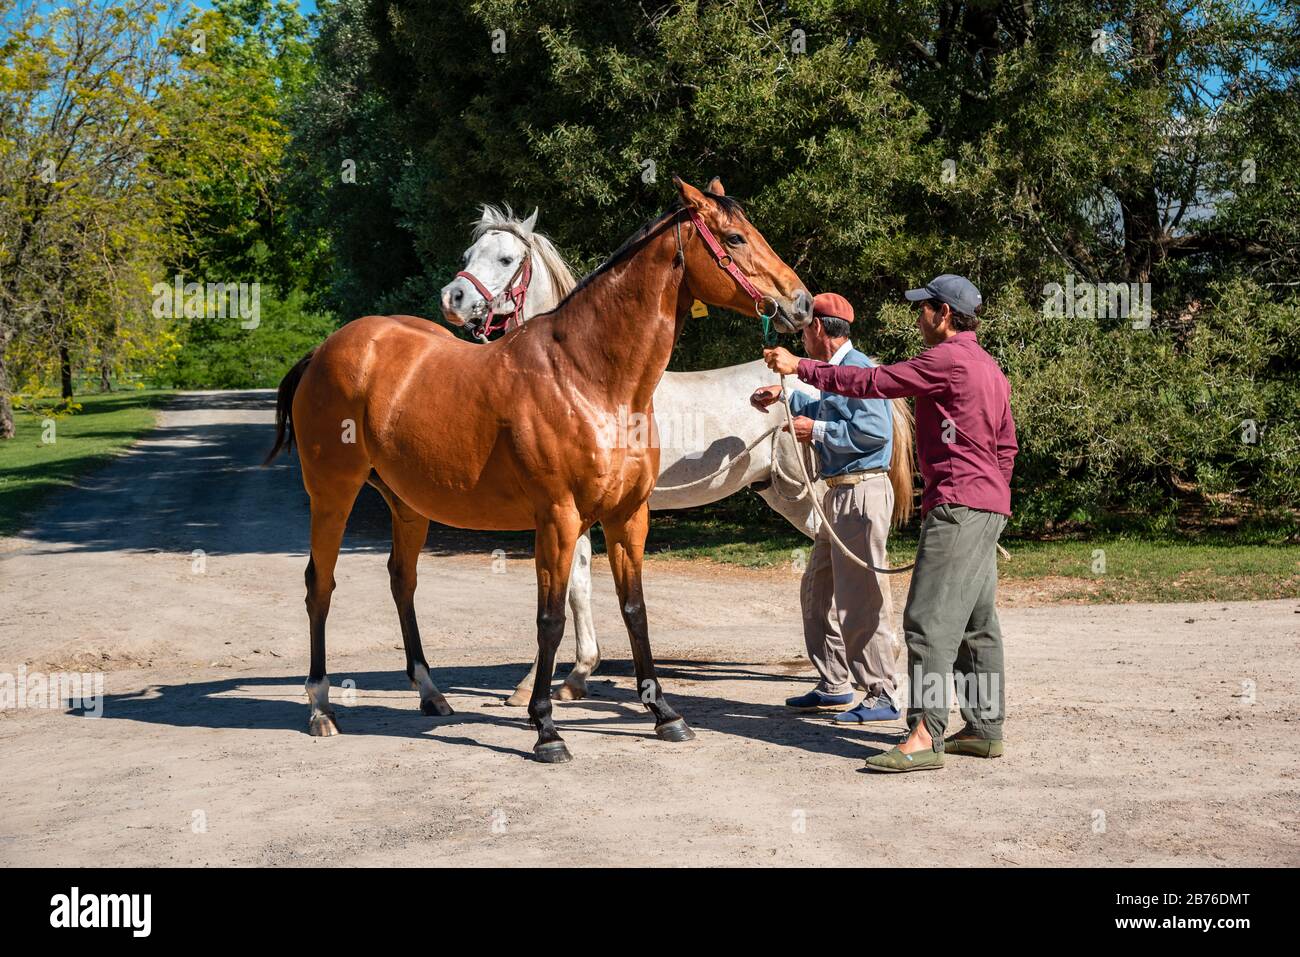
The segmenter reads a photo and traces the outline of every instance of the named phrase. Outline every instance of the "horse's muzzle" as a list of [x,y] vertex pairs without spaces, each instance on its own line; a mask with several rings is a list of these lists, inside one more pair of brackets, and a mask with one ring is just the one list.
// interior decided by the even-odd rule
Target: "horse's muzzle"
[[440,290],[440,302],[444,316],[449,323],[458,326],[480,326],[486,320],[489,310],[488,304],[470,283],[460,278],[455,278]]
[[800,288],[788,302],[777,300],[777,313],[773,320],[774,324],[779,332],[790,333],[800,332],[812,319],[813,301],[811,296],[806,289]]

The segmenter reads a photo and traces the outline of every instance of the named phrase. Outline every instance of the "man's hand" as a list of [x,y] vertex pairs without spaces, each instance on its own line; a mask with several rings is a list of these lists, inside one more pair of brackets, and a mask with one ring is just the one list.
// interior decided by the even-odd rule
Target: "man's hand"
[[763,351],[764,360],[772,371],[785,375],[793,375],[797,373],[799,359],[783,347],[774,347]]
[[[814,420],[804,416],[798,416],[793,419],[794,428],[793,433],[796,440],[804,444],[810,444],[813,439],[813,430]],[[784,426],[781,431],[789,431],[789,426]]]
[[750,397],[750,404],[761,412],[767,413],[767,407],[779,401],[781,393],[781,388],[778,384],[758,388]]

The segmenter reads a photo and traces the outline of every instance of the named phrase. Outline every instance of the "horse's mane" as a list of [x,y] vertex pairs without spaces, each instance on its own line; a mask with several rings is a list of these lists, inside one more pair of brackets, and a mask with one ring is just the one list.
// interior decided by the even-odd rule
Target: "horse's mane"
[[566,261],[553,242],[545,235],[534,230],[530,233],[524,230],[522,221],[515,216],[508,203],[503,208],[485,203],[481,208],[481,218],[472,229],[472,241],[476,242],[489,231],[501,231],[508,232],[520,239],[533,253],[550,275],[555,289],[557,301],[562,300],[575,288],[577,281]]
[[[625,240],[606,261],[581,279],[557,304],[556,310],[576,293],[583,289],[594,280],[633,254],[675,215],[685,209],[685,204],[679,195],[664,211],[649,220]],[[705,192],[705,196],[712,200],[723,210],[726,220],[730,221],[736,217],[745,217],[744,209],[740,202],[729,196]]]

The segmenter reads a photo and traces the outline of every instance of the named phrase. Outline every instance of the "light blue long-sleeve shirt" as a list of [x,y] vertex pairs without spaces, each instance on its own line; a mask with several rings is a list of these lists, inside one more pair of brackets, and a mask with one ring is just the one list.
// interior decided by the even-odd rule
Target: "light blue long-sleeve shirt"
[[[817,399],[793,390],[790,394],[791,411],[795,415],[814,419],[813,437],[822,475],[826,477],[873,468],[888,468],[892,452],[893,426],[889,400],[850,398],[825,392]],[[830,364],[871,368],[876,364],[846,341],[830,360]]]

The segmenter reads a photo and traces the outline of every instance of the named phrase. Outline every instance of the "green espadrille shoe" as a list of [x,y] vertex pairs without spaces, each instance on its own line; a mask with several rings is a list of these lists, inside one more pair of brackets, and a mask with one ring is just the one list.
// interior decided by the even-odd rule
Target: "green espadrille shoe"
[[1002,740],[993,740],[974,737],[963,737],[959,735],[946,739],[944,743],[944,753],[987,758],[997,758],[1004,755],[1004,745]]
[[869,770],[893,773],[907,772],[930,769],[941,769],[944,765],[944,755],[931,749],[907,754],[894,747],[891,751],[876,755],[867,759],[866,766]]

